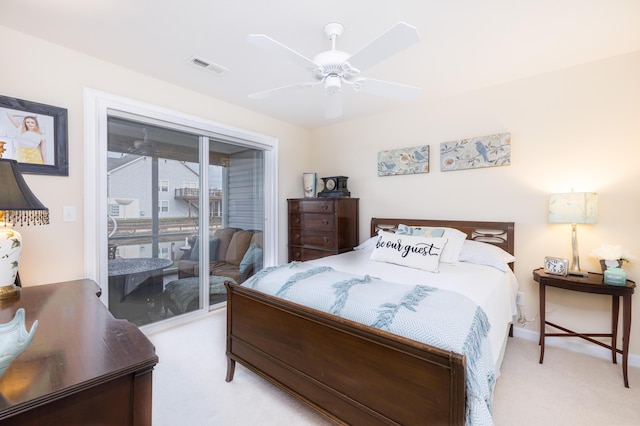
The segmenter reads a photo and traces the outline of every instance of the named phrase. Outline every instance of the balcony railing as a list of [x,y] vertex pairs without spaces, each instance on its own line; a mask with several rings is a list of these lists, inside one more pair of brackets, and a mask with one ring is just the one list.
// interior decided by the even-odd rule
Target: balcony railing
[[[195,199],[199,197],[201,192],[200,188],[176,188],[174,197],[177,199]],[[222,190],[211,189],[208,190],[209,194],[209,200],[218,199],[222,199]]]

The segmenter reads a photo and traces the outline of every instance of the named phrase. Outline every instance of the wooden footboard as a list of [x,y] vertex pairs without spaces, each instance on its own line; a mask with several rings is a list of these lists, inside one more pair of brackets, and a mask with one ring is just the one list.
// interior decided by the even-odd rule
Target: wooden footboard
[[341,424],[404,424],[463,424],[465,416],[465,381],[464,356],[439,349],[289,302],[237,285],[227,283],[227,352],[228,361],[227,382],[232,380],[236,361],[258,374],[332,420]]

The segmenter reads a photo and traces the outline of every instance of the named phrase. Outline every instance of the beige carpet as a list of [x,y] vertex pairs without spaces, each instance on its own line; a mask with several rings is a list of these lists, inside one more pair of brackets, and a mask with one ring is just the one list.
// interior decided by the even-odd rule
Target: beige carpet
[[[256,375],[237,364],[234,381],[225,383],[226,366],[225,345],[226,312],[223,308],[200,320],[148,336],[155,345],[160,361],[154,372],[153,399],[153,426],[258,425],[330,425],[328,421]],[[518,338],[511,338],[508,344],[501,375],[497,382],[494,397],[494,418],[496,426],[519,425],[640,425],[640,369],[629,367],[630,390],[623,387],[621,367],[605,360],[564,350],[547,345],[544,365],[538,363],[539,351],[537,343]]]

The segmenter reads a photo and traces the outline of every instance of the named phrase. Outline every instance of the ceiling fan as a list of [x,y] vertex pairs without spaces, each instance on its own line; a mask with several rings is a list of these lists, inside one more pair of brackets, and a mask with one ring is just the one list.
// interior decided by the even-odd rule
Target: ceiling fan
[[277,53],[311,72],[313,79],[308,82],[298,83],[250,94],[250,98],[261,99],[276,93],[323,85],[326,99],[325,106],[325,114],[328,119],[340,117],[343,111],[342,90],[343,84],[351,86],[355,91],[402,100],[412,100],[419,96],[422,89],[418,87],[361,77],[361,72],[418,42],[420,38],[416,28],[400,21],[368,44],[352,55],[348,53],[336,50],[336,41],[342,34],[345,28],[341,23],[333,22],[324,26],[324,33],[331,41],[331,50],[322,52],[310,59],[264,34],[252,34],[247,37],[248,42],[257,46]]

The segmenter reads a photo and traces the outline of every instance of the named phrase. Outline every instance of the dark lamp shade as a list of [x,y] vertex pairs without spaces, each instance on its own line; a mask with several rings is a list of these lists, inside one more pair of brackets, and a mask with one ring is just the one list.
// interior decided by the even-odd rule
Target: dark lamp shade
[[19,224],[49,224],[49,211],[35,196],[29,188],[23,178],[18,168],[17,161],[9,159],[0,159],[0,213],[4,212],[4,220],[6,223]]

